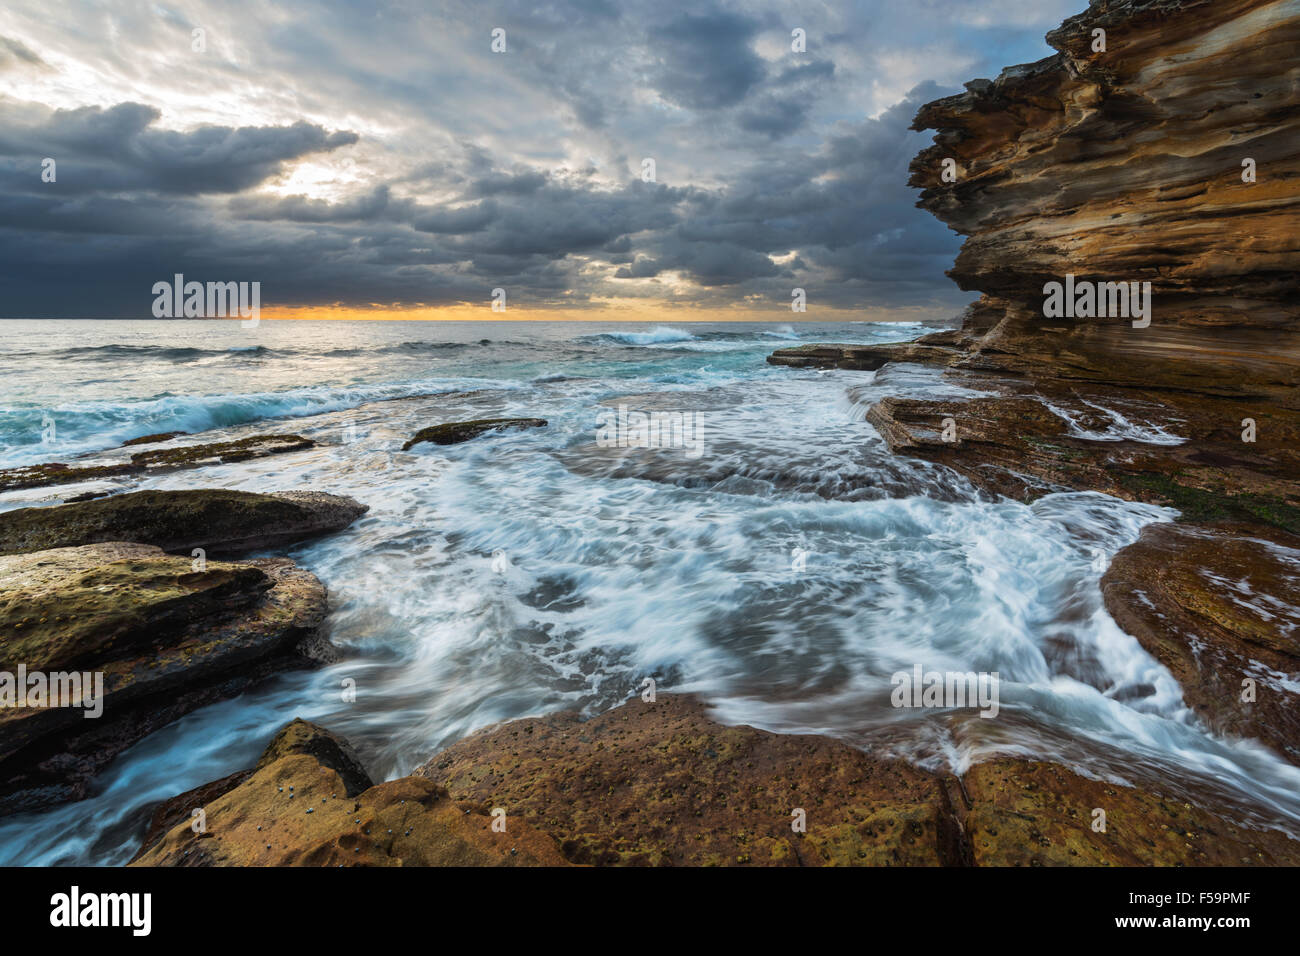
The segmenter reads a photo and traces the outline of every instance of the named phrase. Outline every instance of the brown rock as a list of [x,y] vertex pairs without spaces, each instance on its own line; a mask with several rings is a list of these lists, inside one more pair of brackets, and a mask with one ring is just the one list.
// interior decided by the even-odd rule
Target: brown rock
[[[895,760],[877,758],[827,737],[772,734],[749,727],[726,727],[707,718],[705,706],[689,697],[660,695],[654,704],[634,700],[587,722],[570,713],[514,721],[474,734],[425,763],[414,775],[346,795],[342,773],[364,774],[343,741],[299,720],[274,740],[257,766],[161,804],[137,862],[148,865],[338,865],[484,865],[575,862],[602,865],[1294,865],[1300,861],[1300,843],[1276,831],[1250,830],[1216,813],[1164,798],[1155,790],[1097,782],[1052,764],[1003,757],[973,768],[964,778],[938,777]],[[509,839],[490,831],[493,810],[505,810]],[[208,834],[191,830],[191,810],[205,808]],[[1092,830],[1094,808],[1107,810],[1107,831]],[[807,833],[792,830],[794,809],[806,811]]]
[[[1247,829],[1211,812],[1143,790],[1085,778],[1053,763],[1000,759],[974,766],[962,779],[972,805],[963,820],[975,866],[1294,866],[1300,863],[1300,843],[1277,831]],[[1105,811],[1105,831],[1093,830],[1095,809]]]
[[[1216,399],[1110,390],[1083,391],[1039,381],[1023,395],[967,400],[935,401],[887,398],[871,406],[866,417],[893,451],[937,461],[961,473],[980,489],[1020,500],[1029,500],[1055,490],[1096,490],[1122,498],[1176,507],[1186,520],[1252,522],[1300,533],[1300,420],[1283,409],[1260,406],[1253,411],[1261,428],[1258,443],[1243,443],[1239,429],[1240,408],[1218,408]],[[1109,420],[1096,409],[1098,405],[1138,415],[1130,406],[1137,402],[1148,420],[1186,432],[1189,439],[1178,445],[1079,437],[1041,398],[1045,392],[1058,409],[1067,406],[1077,425],[1104,434]]]
[[458,444],[472,439],[489,432],[529,428],[544,427],[548,424],[547,420],[535,418],[499,418],[447,423],[431,426],[422,429],[402,446],[405,451],[416,445],[425,441],[440,445]]
[[[889,362],[901,362],[945,366],[965,357],[963,352],[946,344],[942,345],[927,342],[931,337],[924,336],[913,342],[865,345],[811,344],[777,349],[767,359],[769,364],[797,367],[834,368],[874,371]],[[946,342],[955,341],[948,333],[936,333]]]
[[[934,777],[901,762],[875,758],[830,738],[774,734],[748,727],[726,727],[711,720],[704,705],[688,697],[660,695],[654,704],[635,700],[584,723],[572,712],[514,721],[462,740],[415,771],[446,786],[454,798],[481,808],[501,806],[557,839],[570,861],[606,865],[939,865],[958,861],[956,838]],[[792,831],[794,810],[806,811],[807,834]]]
[[[358,763],[339,771],[320,756],[336,750],[340,739],[300,720],[278,735],[251,774],[192,791],[164,804],[155,820],[156,829],[180,820],[144,847],[131,864],[142,866],[539,866],[568,866],[553,841],[518,818],[507,817],[505,833],[492,831],[493,817],[465,810],[453,803],[444,789],[421,777],[408,777],[373,786],[349,796],[344,776],[365,777]],[[196,832],[191,811],[204,810],[202,832]]]
[[[108,478],[149,475],[180,469],[251,460],[315,447],[315,441],[296,435],[257,435],[238,440],[151,450],[131,454],[129,459],[102,461],[98,463],[73,466],[63,462],[53,462],[0,470],[0,491],[38,487]],[[123,446],[141,443],[146,439],[138,439]],[[164,436],[146,436],[160,441]]]
[[155,545],[166,551],[188,551],[198,547],[218,554],[268,548],[341,530],[369,509],[350,497],[307,491],[290,491],[265,494],[219,489],[143,491],[54,507],[18,509],[0,514],[0,555],[108,541],[129,541]]
[[[0,813],[11,813],[84,796],[90,779],[124,749],[155,730],[204,704],[238,695],[255,682],[284,669],[332,657],[333,649],[317,631],[327,609],[325,590],[314,576],[283,558],[230,563],[211,561],[199,572],[188,557],[171,557],[154,547],[118,541],[0,558],[0,670],[15,675],[21,665],[29,672],[78,674],[79,687],[69,682],[36,706],[0,707]],[[96,695],[94,675],[101,675],[100,717],[89,717]]]
[[122,447],[126,447],[147,444],[159,443],[177,437],[188,435],[190,433],[183,431],[169,431],[171,432],[158,433],[142,436],[128,440],[122,443]]
[[[1137,542],[1117,553],[1101,582],[1106,607],[1118,624],[1172,672],[1183,688],[1184,699],[1216,733],[1258,738],[1300,765],[1300,697],[1290,676],[1300,672],[1300,537],[1256,527],[1153,525],[1144,529]],[[1254,701],[1242,700],[1246,679],[1254,680]]]
[[[1272,398],[1293,409],[1300,408],[1300,237],[1293,225],[1300,211],[1300,126],[1293,51],[1300,42],[1300,12],[1265,0],[1100,0],[1046,36],[1059,53],[1032,64],[1010,67],[994,80],[969,83],[967,92],[923,105],[912,126],[937,129],[935,144],[913,160],[911,184],[923,189],[920,204],[967,238],[950,274],[961,288],[984,292],[979,325],[989,330],[970,361],[973,366],[1085,380]],[[1151,281],[1154,301],[1151,327],[1137,330],[1124,318],[1048,320],[1042,316],[1043,285],[1069,274],[1086,281]],[[1257,182],[1242,182],[1242,160],[1248,156],[1258,164]],[[958,180],[942,182],[943,159],[956,160]],[[1093,29],[1108,31],[1106,50],[1093,50]]]

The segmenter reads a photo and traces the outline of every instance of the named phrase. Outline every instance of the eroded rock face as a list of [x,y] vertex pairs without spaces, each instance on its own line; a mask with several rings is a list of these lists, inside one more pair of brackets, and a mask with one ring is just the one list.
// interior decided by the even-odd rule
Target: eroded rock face
[[[173,798],[160,806],[135,865],[150,866],[394,866],[568,866],[553,840],[516,818],[507,818],[504,833],[492,830],[493,818],[485,813],[469,812],[452,801],[445,790],[423,777],[407,777],[374,786],[344,740],[300,719],[285,727],[269,746],[256,767]],[[204,810],[204,832],[194,832],[192,810]]]
[[[1037,63],[1008,68],[995,80],[967,83],[967,92],[922,106],[913,128],[938,130],[934,146],[915,157],[910,184],[923,188],[920,204],[967,238],[950,274],[962,288],[985,293],[966,328],[987,330],[967,366],[1096,382],[1168,387],[1277,402],[1300,409],[1300,230],[1300,118],[1300,8],[1283,0],[1101,0],[1046,37],[1059,52]],[[1086,281],[1151,282],[1154,301],[1150,328],[1133,328],[1128,319],[1049,319],[1042,317],[1043,285],[1069,274]],[[942,182],[943,159],[956,160],[957,181]],[[1243,160],[1254,161],[1256,182],[1243,182]],[[1105,30],[1105,50],[1093,50],[1096,29]]]
[[544,427],[548,424],[547,420],[535,418],[499,418],[447,423],[432,426],[422,429],[403,445],[403,450],[408,450],[415,445],[424,442],[442,445],[458,444],[472,439],[489,432],[518,429]]
[[1118,553],[1101,581],[1106,607],[1119,625],[1171,671],[1182,687],[1185,700],[1211,728],[1223,734],[1257,738],[1300,765],[1300,697],[1294,677],[1300,672],[1300,538],[1255,527],[1155,525],[1146,527],[1136,543]]
[[231,563],[210,560],[198,571],[189,557],[170,556],[154,546],[112,542],[0,557],[0,671],[81,674],[79,697],[71,686],[25,705],[0,707],[0,813],[15,812],[84,796],[89,780],[127,746],[196,708],[237,694],[274,672],[333,657],[333,650],[318,631],[327,610],[326,592],[316,577],[283,558]]
[[0,555],[108,541],[130,541],[155,545],[166,551],[187,551],[198,547],[218,554],[268,548],[344,529],[369,508],[348,497],[316,492],[295,491],[266,494],[216,489],[135,492],[54,507],[18,509],[0,514]]

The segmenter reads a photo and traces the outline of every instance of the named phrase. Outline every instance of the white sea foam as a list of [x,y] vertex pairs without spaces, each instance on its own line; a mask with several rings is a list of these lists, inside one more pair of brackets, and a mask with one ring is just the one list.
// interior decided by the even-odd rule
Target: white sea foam
[[[467,396],[412,398],[432,381],[303,385],[287,399],[298,430],[327,439],[312,452],[170,474],[144,487],[318,488],[355,496],[372,510],[347,531],[291,549],[331,590],[331,638],[350,652],[339,665],[278,678],[237,699],[204,708],[143,740],[102,774],[89,801],[0,821],[0,863],[118,863],[135,852],[149,804],[250,764],[278,726],[296,715],[316,720],[353,740],[376,778],[396,777],[473,730],[500,720],[570,708],[596,713],[630,697],[647,675],[665,692],[697,692],[725,719],[785,731],[821,732],[932,767],[962,768],[997,752],[1061,760],[1083,773],[1114,780],[1147,771],[1250,808],[1262,821],[1300,830],[1300,771],[1256,744],[1217,738],[1198,723],[1169,672],[1114,624],[1102,605],[1098,582],[1105,560],[1173,511],[1090,493],[1054,494],[1029,505],[988,499],[943,467],[891,455],[859,412],[884,394],[924,397],[943,387],[932,370],[894,365],[875,375],[831,370],[820,376],[763,364],[763,330],[714,328],[697,340],[732,344],[727,352],[626,359],[623,343],[594,345],[589,328],[551,337],[547,348],[514,349],[479,367],[455,357]],[[940,712],[892,708],[889,676],[917,664],[927,669],[1000,673],[1000,710],[995,734]],[[598,410],[621,401],[700,413],[708,427],[708,454],[695,459],[666,450],[604,449],[595,444]],[[403,439],[434,420],[540,414],[548,428],[504,433],[457,446],[399,449]],[[194,413],[224,425],[203,440],[266,431],[266,423],[221,421],[206,405]],[[263,389],[228,399],[236,411],[281,393]],[[334,440],[348,420],[357,420],[359,439],[347,445]],[[344,407],[362,396],[396,399],[356,411]],[[343,679],[356,680],[357,703],[340,699]]]

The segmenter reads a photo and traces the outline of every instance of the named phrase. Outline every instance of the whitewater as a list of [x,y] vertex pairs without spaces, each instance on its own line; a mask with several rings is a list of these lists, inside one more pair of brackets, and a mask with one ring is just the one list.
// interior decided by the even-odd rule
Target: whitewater
[[[88,800],[0,820],[0,864],[122,864],[134,854],[156,802],[251,765],[277,728],[300,716],[348,737],[376,780],[398,777],[474,730],[504,720],[568,709],[595,715],[637,694],[648,676],[662,693],[695,693],[712,704],[719,720],[779,731],[829,734],[866,749],[957,772],[996,753],[1053,759],[1089,776],[1136,784],[1153,779],[1194,803],[1228,803],[1250,821],[1300,834],[1300,772],[1257,743],[1213,736],[1186,707],[1175,679],[1108,617],[1097,585],[1110,557],[1152,522],[1173,520],[1175,511],[1086,492],[1052,494],[1028,505],[982,494],[948,468],[891,454],[864,415],[879,397],[960,398],[975,394],[920,366],[891,365],[875,373],[773,367],[764,360],[775,347],[800,342],[870,343],[907,340],[932,329],[924,324],[711,324],[319,322],[94,322],[0,322],[0,468],[95,454],[147,433],[187,431],[177,444],[296,432],[319,443],[307,452],[148,477],[0,494],[0,510],[57,502],[79,492],[144,488],[316,489],[356,497],[371,511],[343,533],[283,550],[330,589],[329,638],[345,652],[337,665],[280,675],[236,699],[203,708],[139,742],[101,773]],[[1000,674],[1000,715],[891,707],[890,674],[922,669]],[[617,407],[699,415],[708,436],[704,454],[598,444],[599,422]],[[512,416],[547,418],[547,428],[501,433],[456,446],[400,446],[420,428],[443,421]],[[1172,430],[1113,414],[1114,429],[1087,437],[1178,442]]]

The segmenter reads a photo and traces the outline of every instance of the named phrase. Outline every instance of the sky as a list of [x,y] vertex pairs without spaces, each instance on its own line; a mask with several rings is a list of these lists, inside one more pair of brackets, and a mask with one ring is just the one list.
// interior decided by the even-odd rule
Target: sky
[[[158,281],[260,282],[262,318],[842,319],[922,319],[954,315],[971,299],[944,277],[962,240],[922,209],[906,183],[908,162],[934,135],[907,130],[920,104],[959,91],[964,82],[1051,54],[1042,35],[1085,6],[1082,0],[870,0],[837,3],[606,0],[269,3],[262,0],[169,3],[6,0],[0,8],[0,318],[149,318]],[[794,288],[805,289],[807,312],[790,312]],[[505,290],[505,313],[492,313],[493,289]]]

